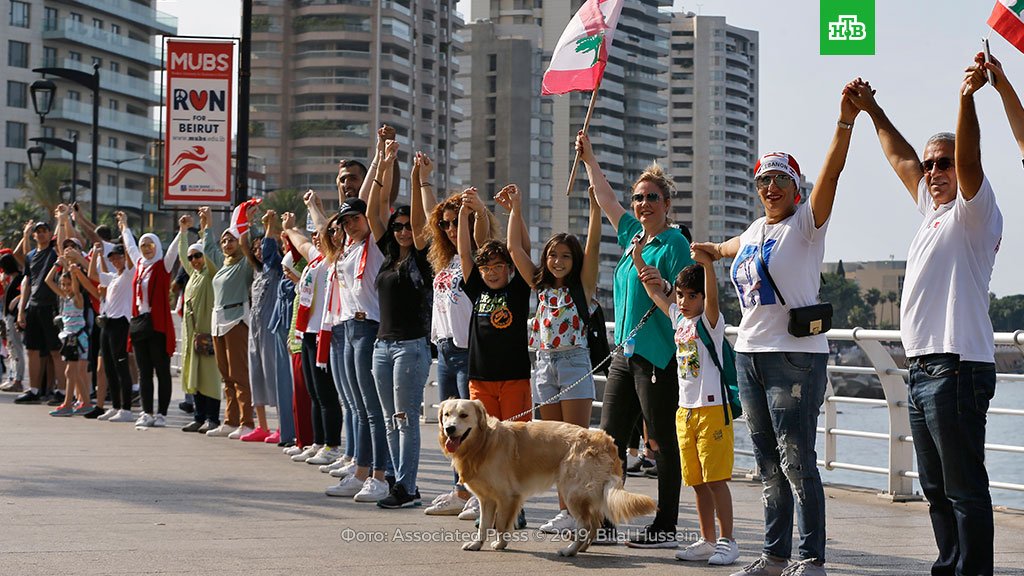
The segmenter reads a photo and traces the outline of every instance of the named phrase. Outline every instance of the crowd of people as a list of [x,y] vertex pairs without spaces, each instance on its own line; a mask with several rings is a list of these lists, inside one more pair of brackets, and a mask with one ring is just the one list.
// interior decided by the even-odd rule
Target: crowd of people
[[[133,423],[137,429],[165,427],[171,395],[171,357],[179,347],[182,385],[195,415],[182,431],[279,445],[293,461],[315,465],[339,481],[325,493],[391,509],[421,505],[417,479],[424,391],[433,354],[441,397],[479,399],[491,416],[505,420],[549,419],[588,427],[595,395],[592,321],[598,314],[596,295],[602,217],[609,219],[622,252],[614,272],[615,343],[604,391],[600,425],[616,442],[625,471],[639,432],[657,467],[657,515],[628,545],[643,548],[675,548],[681,484],[694,488],[701,538],[675,553],[678,559],[726,566],[739,560],[728,481],[733,469],[733,419],[741,404],[764,487],[764,547],[761,555],[733,576],[825,575],[825,498],[816,463],[816,424],[826,389],[827,336],[814,328],[829,320],[818,299],[825,240],[855,121],[862,111],[871,118],[886,156],[925,217],[910,249],[902,310],[902,334],[910,368],[909,405],[920,474],[940,552],[932,574],[992,574],[992,513],[984,462],[985,413],[994,390],[992,330],[987,317],[987,291],[1003,220],[981,165],[974,95],[990,73],[1024,154],[1024,109],[999,65],[977,58],[960,86],[956,134],[940,133],[927,141],[922,161],[877,105],[871,85],[858,78],[843,87],[836,129],[810,197],[800,198],[801,169],[791,154],[775,152],[759,158],[752,177],[765,213],[742,234],[722,243],[694,242],[670,218],[674,184],[656,164],[643,171],[623,204],[604,176],[586,134],[578,133],[575,146],[590,178],[590,222],[585,242],[565,232],[550,237],[533,262],[521,191],[509,184],[493,200],[509,215],[505,231],[474,187],[439,200],[431,182],[433,163],[424,153],[412,154],[410,206],[396,206],[398,144],[388,126],[378,130],[373,162],[342,161],[337,180],[340,210],[328,215],[313,191],[304,197],[313,227],[300,229],[293,213],[277,214],[247,200],[218,236],[208,206],[180,218],[177,236],[165,246],[154,233],[136,238],[124,212],[116,213],[117,231],[91,223],[75,206],[58,205],[54,223],[27,222],[19,245],[1,256],[8,391],[23,391],[15,403],[39,403],[48,390],[64,391],[50,415]],[[743,313],[734,350],[740,402],[733,403],[726,382],[731,363],[714,261],[731,258],[729,273]],[[435,497],[424,512],[476,520],[480,506],[455,473],[451,490]],[[559,493],[560,510],[541,531],[570,531],[576,526]],[[133,384],[137,379],[142,413],[133,413]],[[799,534],[797,559],[792,561],[794,511]],[[278,425],[272,430],[265,408],[277,407]]]

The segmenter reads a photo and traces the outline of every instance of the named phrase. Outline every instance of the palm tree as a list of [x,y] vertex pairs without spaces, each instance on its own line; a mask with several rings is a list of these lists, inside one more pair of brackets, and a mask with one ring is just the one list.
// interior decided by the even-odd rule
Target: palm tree
[[70,170],[67,165],[53,164],[43,165],[38,174],[27,172],[20,188],[27,193],[29,199],[42,207],[47,215],[52,214],[57,205],[63,202],[59,190],[62,182],[70,179]]
[[890,305],[890,324],[895,327],[899,325],[895,322],[895,304],[897,304],[899,300],[899,294],[895,291],[890,291],[886,294],[886,298]]
[[877,328],[878,322],[878,313],[877,306],[882,300],[882,294],[880,290],[876,288],[870,288],[865,294],[865,302],[871,308],[872,320],[872,326]]
[[307,214],[307,210],[303,200],[303,194],[299,191],[295,189],[282,188],[272,191],[264,197],[262,204],[263,210],[274,210],[279,216],[285,212],[293,212],[296,216],[296,224],[300,227],[304,227],[306,222]]
[[14,248],[21,238],[25,223],[30,220],[38,221],[46,218],[43,210],[35,203],[22,198],[8,204],[0,211],[0,234],[2,234],[2,242],[5,247]]

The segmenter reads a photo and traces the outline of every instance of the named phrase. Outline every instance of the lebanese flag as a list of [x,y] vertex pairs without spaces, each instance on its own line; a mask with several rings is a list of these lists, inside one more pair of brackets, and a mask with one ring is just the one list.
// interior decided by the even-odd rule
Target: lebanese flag
[[263,199],[255,198],[251,198],[236,206],[232,213],[229,225],[229,231],[237,238],[246,233],[249,227],[247,212],[249,205],[259,205]]
[[624,0],[587,0],[569,22],[562,34],[552,54],[550,65],[543,78],[542,85],[542,95],[563,94],[572,91],[594,91],[600,82],[608,60],[608,53]]
[[999,0],[995,5],[987,23],[998,33],[1019,50],[1024,53],[1024,17],[1022,13],[1024,9],[1024,0]]

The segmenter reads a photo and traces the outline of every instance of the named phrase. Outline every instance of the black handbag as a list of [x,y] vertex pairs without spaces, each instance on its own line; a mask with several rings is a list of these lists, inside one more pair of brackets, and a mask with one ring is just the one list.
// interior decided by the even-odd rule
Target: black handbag
[[129,326],[129,333],[133,342],[140,342],[149,338],[153,331],[152,317],[150,313],[144,313],[131,318]]
[[[830,303],[824,302],[808,306],[789,309],[789,315],[788,332],[795,337],[807,337],[822,334],[829,331],[832,326],[833,307]],[[767,280],[780,301],[781,305],[786,306],[786,302],[771,275],[763,255],[765,236],[765,227],[762,227],[761,240],[758,250],[758,257]]]

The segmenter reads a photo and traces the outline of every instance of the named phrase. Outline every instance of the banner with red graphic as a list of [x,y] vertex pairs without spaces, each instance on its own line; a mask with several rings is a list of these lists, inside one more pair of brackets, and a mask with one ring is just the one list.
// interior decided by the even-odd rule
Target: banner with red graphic
[[230,205],[232,200],[232,177],[231,154],[233,91],[233,59],[234,43],[230,41],[205,41],[168,39],[166,53],[167,82],[163,203],[175,205]]

